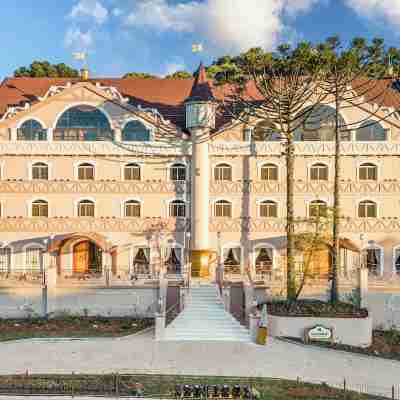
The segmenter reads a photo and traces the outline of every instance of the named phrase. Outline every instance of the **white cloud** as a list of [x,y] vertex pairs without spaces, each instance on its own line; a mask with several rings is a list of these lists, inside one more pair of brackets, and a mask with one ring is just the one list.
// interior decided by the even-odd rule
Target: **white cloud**
[[166,65],[166,67],[164,75],[170,75],[178,71],[182,71],[185,70],[185,64],[183,63],[177,63],[171,62]]
[[85,50],[91,47],[93,43],[93,35],[91,31],[83,32],[77,27],[72,27],[67,30],[64,39],[64,43],[66,47],[71,48],[77,49],[81,49]]
[[70,17],[74,18],[79,17],[90,17],[95,19],[98,24],[103,24],[107,20],[109,12],[101,3],[100,1],[96,0],[81,0],[71,9]]
[[164,0],[140,0],[134,3],[133,9],[125,19],[125,23],[129,25],[148,27],[162,31],[191,32],[205,38],[218,47],[239,50],[244,50],[250,47],[259,46],[269,49],[273,48],[278,41],[279,37],[286,28],[284,21],[284,16],[294,17],[309,10],[314,4],[324,0],[193,0],[185,3],[181,1],[173,5]]
[[120,17],[123,13],[122,9],[121,9],[117,7],[112,10],[112,15],[116,17]]
[[391,25],[399,27],[400,25],[400,0],[345,0],[346,4],[354,10],[358,14],[365,17],[369,18],[373,18],[376,20],[377,17],[381,17],[388,21]]

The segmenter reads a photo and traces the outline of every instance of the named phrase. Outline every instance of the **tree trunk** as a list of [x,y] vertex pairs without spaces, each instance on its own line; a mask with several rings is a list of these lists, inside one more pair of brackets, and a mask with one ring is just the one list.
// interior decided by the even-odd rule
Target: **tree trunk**
[[286,184],[287,190],[286,194],[287,208],[287,222],[286,226],[287,244],[287,300],[296,300],[296,291],[295,268],[295,248],[294,225],[294,171],[295,151],[294,140],[290,132],[287,139],[286,160],[286,170],[287,174],[286,179]]
[[339,301],[338,286],[338,272],[340,265],[340,208],[341,204],[340,199],[340,187],[341,165],[341,141],[339,125],[340,105],[338,83],[336,80],[335,87],[335,164],[334,187],[333,225],[332,267],[331,276],[332,282],[330,299],[332,303]]

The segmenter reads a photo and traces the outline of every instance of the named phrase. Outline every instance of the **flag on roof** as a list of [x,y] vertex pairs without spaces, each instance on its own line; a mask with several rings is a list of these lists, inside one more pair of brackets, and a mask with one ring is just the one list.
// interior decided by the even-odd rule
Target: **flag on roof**
[[84,52],[77,52],[73,53],[73,59],[78,60],[85,60],[86,58],[86,53]]
[[196,43],[198,44],[192,44],[192,51],[193,53],[202,52],[203,50],[203,45],[200,43]]

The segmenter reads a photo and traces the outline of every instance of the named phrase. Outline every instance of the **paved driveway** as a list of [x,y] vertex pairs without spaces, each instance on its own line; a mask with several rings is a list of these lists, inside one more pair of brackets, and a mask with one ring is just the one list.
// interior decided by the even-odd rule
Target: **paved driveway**
[[147,373],[246,376],[282,377],[292,379],[299,377],[304,381],[323,382],[340,386],[346,378],[347,385],[359,389],[362,384],[370,393],[390,395],[392,385],[399,383],[400,371],[400,362],[393,361],[353,354],[303,346],[272,339],[267,347],[244,343],[214,342],[157,342],[147,336],[137,336],[127,340],[104,339],[60,341],[43,341],[31,340],[0,343],[0,374],[24,373],[27,369],[31,373],[87,373],[91,374],[116,372],[125,373]]

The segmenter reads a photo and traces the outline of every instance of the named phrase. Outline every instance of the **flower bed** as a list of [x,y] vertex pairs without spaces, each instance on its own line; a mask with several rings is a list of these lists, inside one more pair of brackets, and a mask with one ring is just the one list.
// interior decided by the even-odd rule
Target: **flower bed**
[[[329,303],[317,300],[300,300],[296,301],[282,301],[268,302],[267,305],[268,314],[276,316],[289,317],[308,317],[331,318],[364,318],[368,317],[368,310],[360,308],[348,303],[339,302],[335,303]],[[262,304],[258,307],[261,308]]]
[[132,334],[142,330],[154,324],[152,319],[118,318],[90,317],[71,317],[48,319],[39,318],[29,319],[0,319],[0,341],[27,338],[73,337],[107,337],[120,336]]

